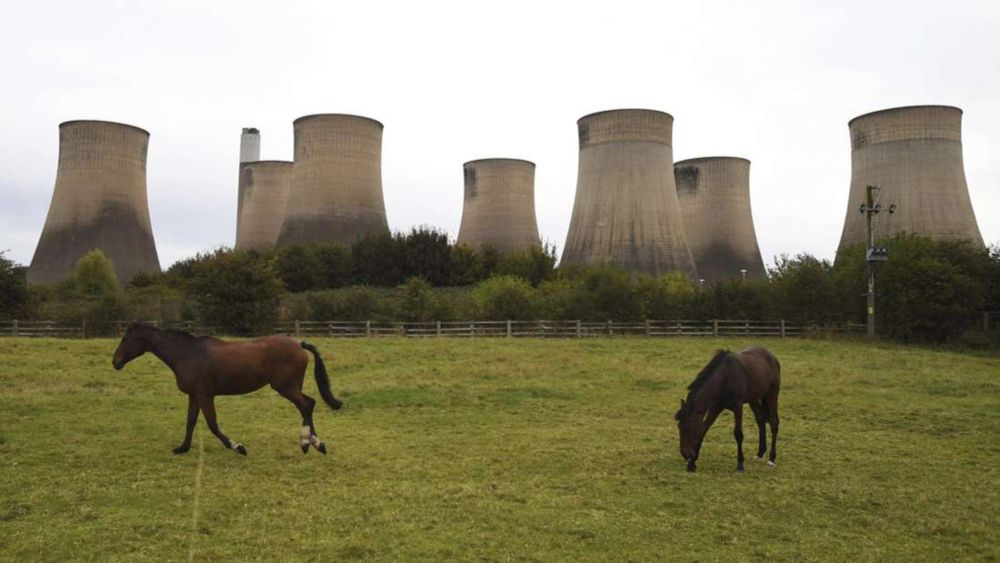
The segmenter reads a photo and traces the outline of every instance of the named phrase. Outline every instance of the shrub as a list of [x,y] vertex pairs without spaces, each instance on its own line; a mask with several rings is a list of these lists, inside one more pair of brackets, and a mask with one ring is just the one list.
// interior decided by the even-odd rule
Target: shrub
[[30,296],[24,267],[19,266],[5,256],[4,252],[0,252],[0,319],[7,319],[24,318],[30,314]]
[[679,272],[673,272],[656,277],[648,276],[640,276],[637,291],[637,297],[640,301],[645,318],[659,320],[682,319],[690,316],[694,297],[697,289],[687,276]]
[[420,277],[411,277],[400,289],[402,293],[401,316],[402,320],[412,322],[421,322],[435,320],[436,311],[436,300],[429,283]]
[[525,279],[512,276],[495,276],[479,284],[475,290],[475,296],[479,317],[485,320],[527,320],[535,318],[536,301],[533,288]]
[[72,277],[73,286],[78,294],[88,297],[101,297],[119,293],[121,289],[115,273],[112,261],[105,256],[102,251],[95,249],[79,259],[75,265]]
[[282,290],[282,284],[269,261],[260,255],[226,249],[219,249],[195,262],[187,290],[191,298],[197,303],[199,320],[205,326],[215,327],[224,332],[237,335],[267,332],[277,317],[279,296]]

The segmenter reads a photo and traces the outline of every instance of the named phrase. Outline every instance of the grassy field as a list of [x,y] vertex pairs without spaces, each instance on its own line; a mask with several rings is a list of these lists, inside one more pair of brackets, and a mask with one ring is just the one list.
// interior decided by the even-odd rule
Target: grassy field
[[[174,560],[205,559],[316,560],[349,559],[444,560],[905,560],[996,559],[1000,554],[1000,362],[995,358],[863,344],[787,339],[766,342],[784,364],[778,468],[750,460],[745,474],[736,474],[731,414],[725,412],[706,439],[697,474],[686,473],[672,416],[687,384],[717,347],[740,348],[751,343],[732,339],[454,340],[317,340],[330,368],[334,391],[348,405],[338,413],[317,407],[316,426],[332,453],[302,455],[297,444],[299,421],[295,408],[268,389],[246,396],[217,399],[221,429],[248,447],[248,458],[223,449],[200,420],[192,451],[180,457],[170,453],[182,440],[186,403],[166,366],[146,355],[118,373],[110,368],[115,341],[0,340],[0,557],[10,560],[127,559]],[[756,433],[748,429],[747,453],[755,451]],[[318,398],[310,370],[305,391]]]

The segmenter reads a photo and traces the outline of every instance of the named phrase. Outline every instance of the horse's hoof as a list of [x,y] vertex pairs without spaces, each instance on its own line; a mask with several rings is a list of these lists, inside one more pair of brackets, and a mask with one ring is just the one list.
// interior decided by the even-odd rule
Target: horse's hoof
[[755,461],[764,461],[764,454],[759,454],[759,455],[755,457]]
[[696,471],[696,467],[692,466],[688,466],[686,470],[690,473],[695,473]]
[[328,452],[324,443],[320,443],[316,448],[320,453],[325,455]]
[[181,447],[177,447],[172,450],[173,454],[183,454],[189,451],[190,450],[190,446],[186,447],[182,446]]
[[248,455],[247,450],[243,445],[238,445],[235,451],[241,455],[246,456]]
[[770,460],[767,463],[768,466],[771,467],[776,467],[776,463],[774,461]]
[[738,473],[744,473],[745,471],[744,467],[738,467],[737,470]]
[[307,453],[309,448],[309,444],[307,442],[306,444],[302,444],[301,447],[303,454]]

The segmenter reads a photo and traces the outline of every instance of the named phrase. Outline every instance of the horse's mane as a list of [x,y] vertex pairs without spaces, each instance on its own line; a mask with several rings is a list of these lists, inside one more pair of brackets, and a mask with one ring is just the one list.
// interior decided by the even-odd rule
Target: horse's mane
[[689,396],[696,392],[708,379],[725,359],[730,355],[730,351],[723,349],[719,349],[710,361],[701,371],[688,387],[689,392]]
[[176,329],[161,329],[152,325],[141,323],[135,323],[140,327],[148,334],[151,331],[155,331],[171,339],[190,340],[195,340],[199,338],[187,331]]

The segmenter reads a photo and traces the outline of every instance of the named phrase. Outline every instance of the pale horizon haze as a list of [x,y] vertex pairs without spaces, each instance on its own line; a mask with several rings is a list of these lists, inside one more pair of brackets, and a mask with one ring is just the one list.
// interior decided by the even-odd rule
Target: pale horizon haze
[[1000,241],[1000,2],[630,2],[349,2],[40,2],[7,5],[1,37],[0,135],[0,250],[20,265],[30,263],[52,195],[58,154],[58,125],[67,120],[94,119],[130,123],[150,131],[147,182],[153,231],[162,268],[198,252],[234,244],[240,132],[244,126],[261,130],[261,159],[292,160],[292,120],[313,113],[352,113],[377,119],[385,125],[382,158],[383,188],[390,229],[400,231],[428,224],[455,238],[462,215],[463,162],[486,157],[522,158],[536,162],[535,198],[540,236],[562,251],[573,206],[577,167],[577,119],[592,112],[618,108],[650,108],[674,116],[673,147],[675,161],[704,156],[738,156],[751,160],[751,202],[760,249],[768,267],[776,255],[807,253],[823,258],[834,257],[848,205],[850,150],[847,122],[858,115],[895,106],[937,104],[962,108],[965,173],[979,226],[987,245]]

